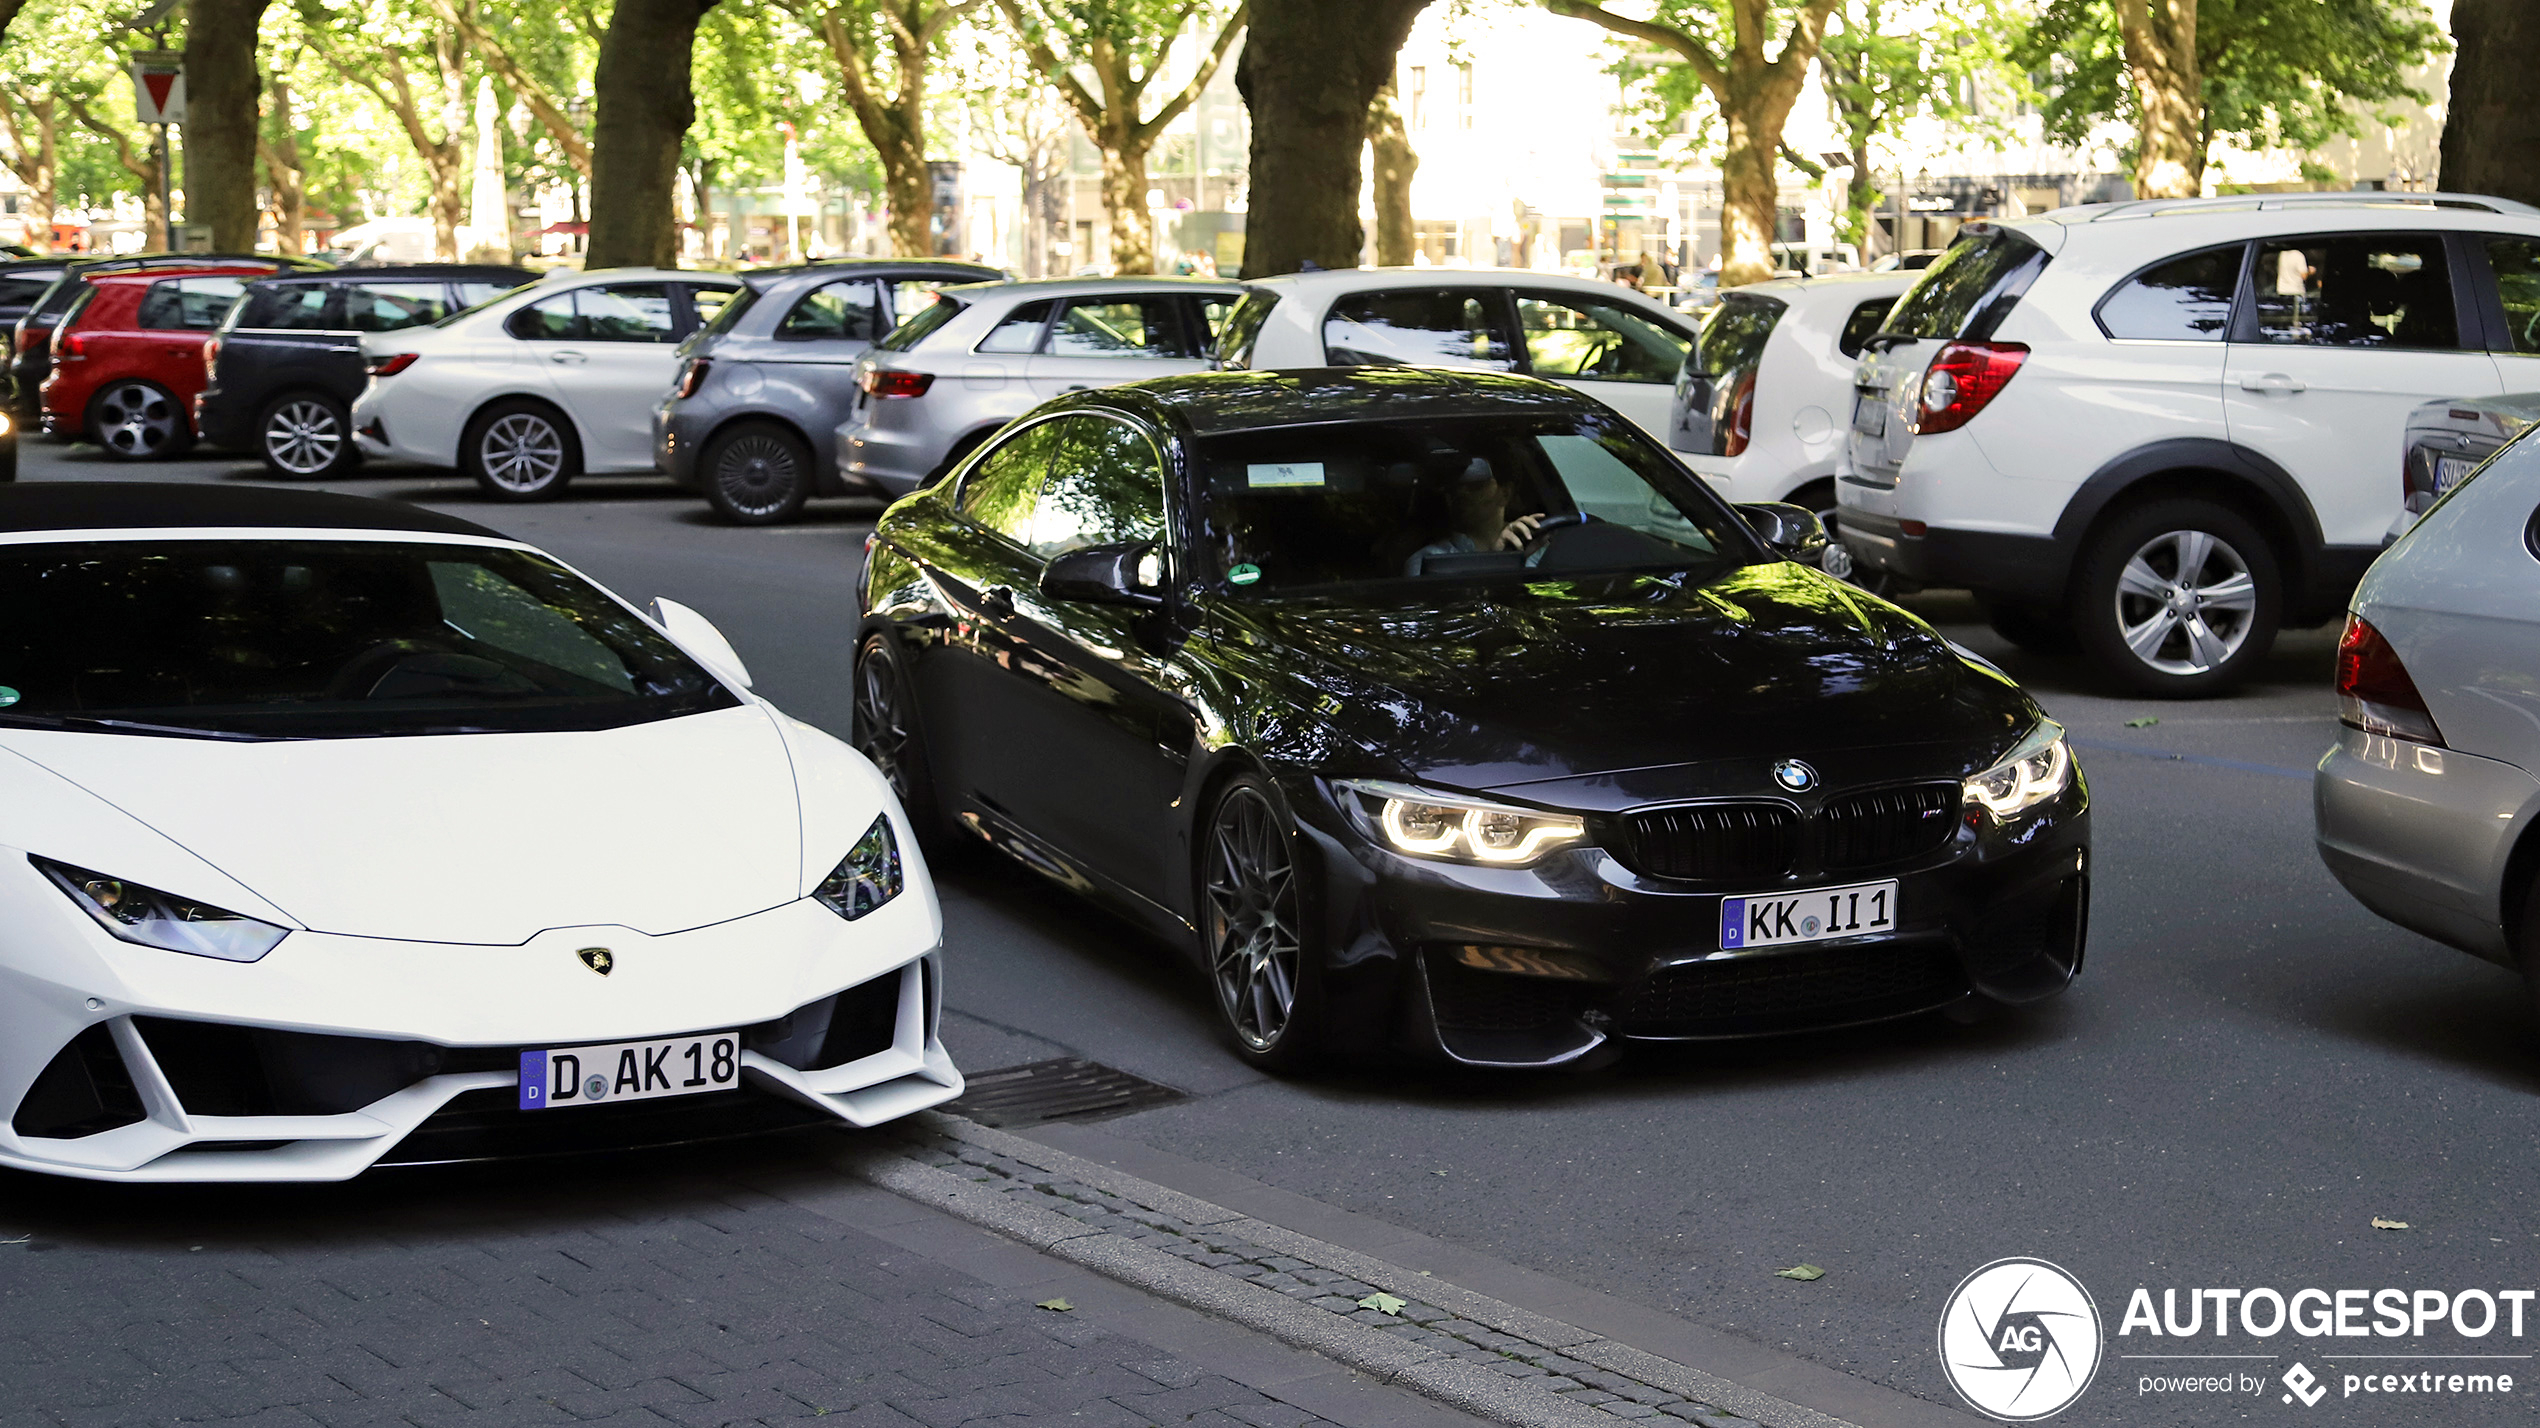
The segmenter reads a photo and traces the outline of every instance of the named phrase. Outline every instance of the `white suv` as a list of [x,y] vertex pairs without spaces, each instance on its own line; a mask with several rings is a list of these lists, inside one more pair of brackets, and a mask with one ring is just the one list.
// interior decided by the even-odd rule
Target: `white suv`
[[2412,194],[2284,194],[2087,206],[2009,222],[1972,224],[1899,302],[1858,366],[1846,471],[1838,483],[1841,536],[1860,564],[1918,583],[1971,587],[2004,635],[2028,646],[2075,641],[2134,689],[2192,697],[2226,689],[2266,654],[2278,627],[2334,619],[2404,505],[2404,475],[2390,461],[2411,410],[2427,400],[2540,389],[2540,209],[2489,197]]

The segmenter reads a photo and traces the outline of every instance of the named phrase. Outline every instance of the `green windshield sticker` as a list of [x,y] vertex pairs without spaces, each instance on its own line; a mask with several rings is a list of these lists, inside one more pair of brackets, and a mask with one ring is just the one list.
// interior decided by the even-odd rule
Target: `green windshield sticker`
[[1246,465],[1247,485],[1252,488],[1322,487],[1326,484],[1323,462],[1295,462],[1291,463],[1259,463]]
[[13,688],[0,686],[0,708],[4,708],[18,703],[21,697],[20,692]]
[[1227,573],[1229,582],[1236,585],[1249,585],[1258,581],[1262,573],[1258,566],[1248,563],[1232,566]]

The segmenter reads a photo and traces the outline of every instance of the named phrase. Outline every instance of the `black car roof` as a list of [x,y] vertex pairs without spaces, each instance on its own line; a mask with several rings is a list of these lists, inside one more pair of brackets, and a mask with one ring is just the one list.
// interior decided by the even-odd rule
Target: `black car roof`
[[286,272],[258,280],[255,286],[281,286],[297,284],[336,282],[360,283],[409,280],[479,280],[525,284],[537,280],[538,274],[527,269],[500,265],[452,263],[420,263],[416,264],[370,265],[305,272]]
[[1249,430],[1368,420],[1412,420],[1503,417],[1531,413],[1583,414],[1598,410],[1597,403],[1554,383],[1516,374],[1395,366],[1211,372],[1156,378],[1086,394],[1085,402],[1140,406],[1201,438]]
[[247,527],[408,531],[504,539],[500,534],[465,520],[399,502],[334,493],[248,486],[232,487],[169,483],[95,481],[0,485],[0,532],[108,529]]
[[72,258],[67,265],[68,271],[79,276],[174,267],[213,267],[260,263],[279,271],[332,271],[327,266],[314,260],[264,253],[152,253],[116,256]]

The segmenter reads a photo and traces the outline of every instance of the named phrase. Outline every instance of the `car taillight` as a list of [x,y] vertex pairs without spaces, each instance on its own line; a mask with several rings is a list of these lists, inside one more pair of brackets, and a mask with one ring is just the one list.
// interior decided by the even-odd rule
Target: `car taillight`
[[2026,344],[1953,341],[1943,346],[1930,363],[1922,380],[1911,428],[1918,436],[1958,430],[1982,411],[2017,372],[2030,351]]
[[2343,723],[2368,733],[2445,747],[2429,709],[2390,643],[2371,623],[2351,614],[2338,647],[2336,682]]
[[56,360],[84,360],[86,355],[84,349],[84,333],[59,333],[54,345]]
[[701,387],[711,367],[711,359],[699,357],[690,359],[685,365],[676,389],[676,396],[683,399],[693,397]]
[[934,379],[934,374],[872,367],[865,370],[860,377],[860,386],[870,395],[883,398],[912,398],[924,395]]
[[1752,370],[1741,376],[1733,391],[1721,449],[1721,455],[1732,457],[1742,455],[1751,442],[1756,375]]
[[216,336],[207,340],[203,352],[203,359],[206,377],[210,379],[215,375],[218,356],[222,345],[221,339]]
[[405,352],[370,359],[366,368],[373,377],[391,376],[404,371],[419,359],[419,353]]

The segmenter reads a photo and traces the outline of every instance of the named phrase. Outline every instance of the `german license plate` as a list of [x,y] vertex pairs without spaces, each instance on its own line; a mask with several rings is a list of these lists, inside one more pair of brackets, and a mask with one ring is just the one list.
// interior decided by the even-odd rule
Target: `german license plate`
[[654,1040],[520,1052],[518,1107],[524,1111],[574,1107],[702,1093],[733,1088],[738,1082],[739,1033],[716,1032]]
[[1861,392],[1857,394],[1852,421],[1852,430],[1875,440],[1884,436],[1888,414],[1887,404],[1881,394]]
[[2477,464],[2477,458],[2458,456],[2438,456],[2436,464],[2436,494],[2447,492],[2470,474]]
[[1896,920],[1897,882],[1889,880],[1785,894],[1756,894],[1722,899],[1720,948],[1730,950],[1808,943],[1834,938],[1892,931]]

